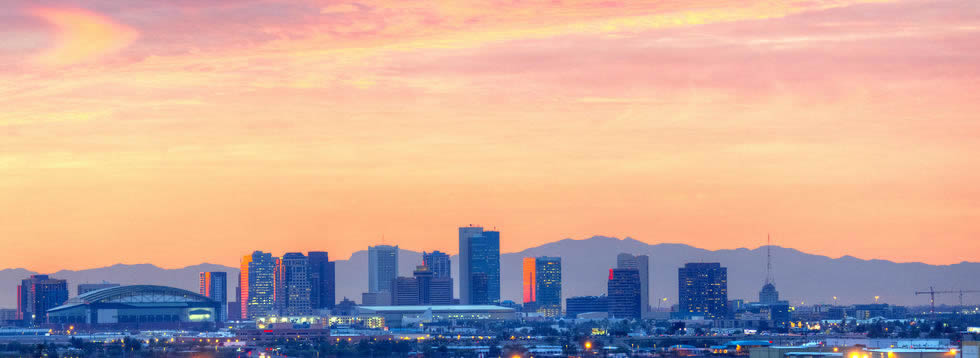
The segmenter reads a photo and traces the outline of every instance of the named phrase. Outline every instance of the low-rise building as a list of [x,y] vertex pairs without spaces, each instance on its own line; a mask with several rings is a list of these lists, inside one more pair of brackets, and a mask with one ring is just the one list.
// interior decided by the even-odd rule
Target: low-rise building
[[420,305],[416,306],[357,306],[357,315],[361,317],[370,316],[382,317],[390,327],[400,327],[422,323],[445,321],[496,320],[511,320],[516,319],[516,309],[490,305]]

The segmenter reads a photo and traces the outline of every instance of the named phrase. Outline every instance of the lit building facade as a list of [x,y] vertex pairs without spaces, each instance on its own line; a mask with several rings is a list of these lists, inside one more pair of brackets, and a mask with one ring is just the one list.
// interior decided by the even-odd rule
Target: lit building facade
[[539,257],[535,259],[535,299],[537,311],[543,314],[547,317],[557,317],[561,315],[562,283],[562,267],[561,258],[557,257]]
[[678,269],[679,299],[679,314],[684,317],[694,317],[699,316],[710,319],[724,318],[727,314],[727,269],[718,263],[688,263]]
[[275,291],[275,275],[276,259],[271,254],[260,251],[256,251],[249,255],[244,256],[241,262],[241,295],[242,319],[249,319],[268,316],[274,313]]
[[311,292],[310,266],[308,258],[301,253],[287,253],[277,260],[276,270],[275,303],[278,313],[285,316],[299,316],[308,315],[312,313]]

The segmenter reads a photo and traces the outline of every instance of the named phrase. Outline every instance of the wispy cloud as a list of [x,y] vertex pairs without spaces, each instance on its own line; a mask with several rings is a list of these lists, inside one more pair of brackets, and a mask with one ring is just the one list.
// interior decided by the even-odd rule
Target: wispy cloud
[[106,55],[120,51],[134,42],[139,36],[139,32],[131,27],[118,23],[107,17],[90,11],[79,9],[51,8],[35,8],[30,11],[31,14],[44,21],[52,27],[55,40],[51,46],[33,57],[36,62],[46,65],[61,66],[94,60]]

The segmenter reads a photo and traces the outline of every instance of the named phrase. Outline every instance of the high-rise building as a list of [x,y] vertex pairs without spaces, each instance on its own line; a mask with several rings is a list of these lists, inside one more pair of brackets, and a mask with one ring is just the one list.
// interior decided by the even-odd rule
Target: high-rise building
[[117,287],[121,285],[117,283],[111,283],[103,281],[102,283],[89,283],[79,284],[77,287],[77,294],[80,295],[93,291],[106,288]]
[[398,246],[379,245],[377,246],[370,246],[368,250],[368,276],[369,292],[390,291],[392,282],[398,275]]
[[579,313],[602,312],[608,312],[608,296],[581,296],[579,297],[573,297],[566,299],[566,314],[568,317],[575,318]]
[[431,304],[431,284],[435,274],[425,265],[417,266],[417,267],[413,274],[415,281],[416,279],[418,294],[418,304],[426,305]]
[[228,315],[227,311],[228,306],[227,291],[228,287],[227,272],[200,272],[199,277],[199,293],[219,303],[220,304],[216,319],[217,322],[223,322],[228,320]]
[[641,311],[645,313],[649,312],[653,309],[650,305],[650,269],[649,256],[645,255],[634,255],[626,253],[622,253],[617,256],[617,268],[633,268],[638,270],[641,283]]
[[608,300],[608,310],[609,316],[614,318],[635,319],[642,319],[641,306],[641,283],[638,269],[625,269],[617,268],[615,269],[610,269],[607,292]]
[[435,278],[451,278],[451,261],[449,255],[438,251],[434,251],[430,253],[423,252],[423,265],[427,266],[433,273]]
[[239,299],[242,309],[242,319],[248,319],[266,316],[274,313],[275,291],[275,277],[276,259],[271,254],[260,251],[256,251],[249,255],[244,256],[241,262],[241,278],[240,282],[241,294]]
[[703,316],[708,319],[724,318],[727,313],[727,270],[718,263],[688,263],[683,267],[678,269],[679,299],[679,314],[685,317]]
[[460,227],[459,232],[460,258],[460,304],[497,304],[500,300],[500,233],[496,231],[484,231],[482,227]]
[[470,227],[458,227],[459,253],[458,257],[459,261],[459,279],[460,285],[459,290],[460,304],[471,304],[472,280],[471,274],[470,251],[470,246],[469,242],[472,237],[480,235],[483,231],[482,227],[468,226]]
[[311,281],[309,273],[309,259],[301,253],[285,253],[282,258],[277,260],[276,271],[276,286],[275,303],[278,313],[285,316],[295,316],[308,315],[312,312],[311,297]]
[[547,317],[557,317],[561,315],[562,281],[561,273],[562,269],[561,258],[557,257],[536,257],[535,291],[537,312],[544,314]]
[[523,295],[523,304],[532,303],[536,301],[536,296],[535,292],[536,286],[536,280],[537,260],[533,257],[525,257],[522,261],[522,273]]
[[30,278],[22,280],[20,285],[17,287],[18,299],[18,318],[27,323],[34,324],[45,323],[47,320],[47,310],[64,304],[68,297],[67,281],[65,280],[51,278],[47,275],[32,275]]
[[419,282],[413,277],[398,277],[392,281],[391,294],[392,305],[420,305],[419,290]]
[[307,253],[310,267],[311,293],[311,305],[314,310],[321,309],[331,309],[335,306],[336,300],[335,267],[335,262],[329,261],[328,252],[321,252],[316,251]]

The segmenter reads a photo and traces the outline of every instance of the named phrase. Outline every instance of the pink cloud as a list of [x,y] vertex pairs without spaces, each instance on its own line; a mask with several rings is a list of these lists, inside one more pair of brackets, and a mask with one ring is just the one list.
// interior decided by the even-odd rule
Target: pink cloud
[[34,57],[36,62],[47,65],[61,66],[90,61],[120,51],[134,42],[139,36],[139,32],[131,27],[119,23],[99,14],[90,11],[78,9],[48,8],[37,8],[30,11],[33,15],[43,20],[54,28],[56,40],[52,46]]

